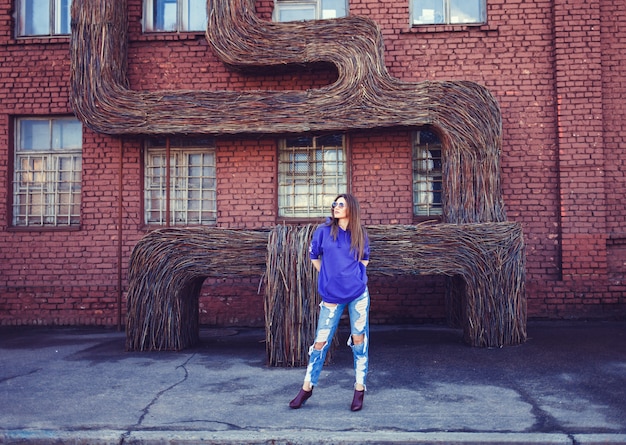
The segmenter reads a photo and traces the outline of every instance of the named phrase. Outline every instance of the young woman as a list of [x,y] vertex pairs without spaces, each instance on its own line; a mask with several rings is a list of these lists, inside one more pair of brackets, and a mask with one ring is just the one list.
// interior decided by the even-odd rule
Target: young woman
[[309,360],[303,385],[297,396],[288,404],[291,408],[298,409],[311,397],[313,389],[317,384],[329,348],[343,312],[347,306],[349,312],[351,332],[348,342],[353,351],[355,375],[355,389],[351,407],[351,411],[359,411],[363,405],[368,367],[369,318],[370,297],[367,286],[366,267],[369,261],[369,242],[366,231],[360,220],[360,207],[357,199],[352,194],[340,194],[332,204],[332,218],[315,230],[310,246],[310,257],[313,265],[319,273],[318,282],[318,291],[322,299],[314,344],[309,348]]

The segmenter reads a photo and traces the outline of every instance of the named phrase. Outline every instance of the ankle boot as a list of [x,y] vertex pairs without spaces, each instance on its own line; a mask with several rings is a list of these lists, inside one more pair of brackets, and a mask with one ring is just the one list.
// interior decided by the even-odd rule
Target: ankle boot
[[361,410],[363,406],[364,396],[365,391],[363,390],[360,391],[355,389],[353,399],[351,406],[351,411],[357,411]]
[[303,390],[305,389],[300,389],[300,390],[296,397],[289,403],[289,407],[293,409],[299,409],[312,395],[313,388],[312,387],[310,391]]

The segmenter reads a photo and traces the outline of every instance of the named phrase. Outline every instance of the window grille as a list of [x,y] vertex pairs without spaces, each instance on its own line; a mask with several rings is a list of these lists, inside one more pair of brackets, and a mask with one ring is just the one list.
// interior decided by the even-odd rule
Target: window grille
[[413,197],[414,215],[419,216],[442,215],[442,145],[437,135],[431,131],[427,130],[415,132],[413,143]]
[[168,209],[166,203],[168,193],[170,198],[169,213],[169,223],[173,225],[208,225],[215,224],[217,219],[216,196],[216,165],[214,141],[210,139],[191,139],[187,140],[171,140],[169,149],[170,157],[170,172],[169,191],[167,180],[167,149],[165,140],[148,141],[146,148],[144,173],[145,205],[145,223],[166,225]]
[[281,217],[295,218],[320,217],[329,214],[331,205],[336,195],[347,192],[347,171],[345,145],[345,137],[341,135],[329,135],[320,137],[303,136],[284,139],[280,141],[279,150],[279,182],[278,187],[279,213]]
[[16,133],[13,189],[13,226],[65,226],[78,225],[80,221],[82,156],[82,124],[74,118],[38,119],[19,119],[16,123]]

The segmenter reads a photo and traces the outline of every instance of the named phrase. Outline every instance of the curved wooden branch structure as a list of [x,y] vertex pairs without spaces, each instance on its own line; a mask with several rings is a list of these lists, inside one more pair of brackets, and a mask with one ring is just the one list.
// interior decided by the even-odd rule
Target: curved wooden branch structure
[[126,349],[131,350],[179,350],[197,343],[199,336],[199,308],[198,299],[202,283],[207,277],[262,276],[265,266],[268,231],[245,231],[211,228],[157,229],[148,234],[137,243],[131,255],[129,271],[129,287],[127,296]]
[[[194,344],[198,338],[198,290],[204,278],[212,276],[264,276],[265,285],[267,350],[269,364],[276,366],[298,366],[306,363],[308,347],[314,337],[314,326],[317,309],[316,281],[308,256],[308,244],[314,227],[278,226],[270,232],[208,228],[164,229],[150,233],[137,244],[131,258],[128,298],[127,350],[178,350]],[[526,341],[525,250],[521,226],[515,222],[475,224],[422,224],[415,226],[369,226],[368,231],[375,256],[369,267],[370,274],[436,274],[461,277],[466,287],[464,306],[464,336],[469,345],[493,347],[518,344]]]
[[497,102],[487,89],[475,83],[464,81],[430,81],[407,83],[391,77],[384,66],[382,35],[376,24],[366,18],[354,17],[310,22],[276,23],[259,20],[254,13],[254,0],[208,0],[209,24],[207,34],[210,44],[225,63],[239,67],[271,66],[288,64],[326,62],[333,63],[338,69],[339,79],[327,87],[305,91],[137,91],[129,89],[127,77],[127,8],[125,0],[75,0],[72,4],[71,69],[71,103],[76,114],[83,123],[97,132],[115,135],[285,133],[327,131],[345,131],[387,127],[432,125],[441,134],[445,150],[444,175],[444,219],[448,222],[481,222],[506,220],[500,185],[501,114]]
[[[384,64],[382,35],[374,21],[354,16],[331,20],[290,23],[274,23],[260,20],[254,12],[254,0],[208,0],[208,41],[219,57],[230,66],[243,69],[294,64],[333,63],[339,72],[337,81],[325,87],[303,91],[132,91],[127,78],[127,4],[125,0],[76,0],[72,1],[71,69],[71,103],[78,118],[94,131],[111,135],[242,134],[278,134],[402,127],[433,126],[443,141],[443,220],[452,224],[385,231],[400,238],[389,241],[388,256],[377,251],[380,271],[398,273],[436,273],[463,277],[467,292],[464,303],[466,336],[472,345],[493,346],[519,343],[525,339],[525,319],[523,241],[519,225],[507,223],[500,182],[501,118],[497,102],[486,88],[467,81],[445,81],[403,82],[390,76]],[[229,250],[239,253],[230,263],[218,265],[212,256],[225,232],[220,229],[173,229],[154,232],[139,242],[131,258],[128,308],[127,349],[134,350],[181,349],[198,339],[197,300],[201,282],[210,275],[260,273],[259,248],[267,233],[247,232],[256,242],[249,243],[239,237],[243,232],[229,232]],[[283,270],[286,266],[267,270],[268,275],[277,270],[302,278],[304,269]],[[399,244],[413,248],[400,257],[393,253]],[[276,363],[297,363],[300,357],[277,358]],[[253,262],[241,260],[249,250],[256,256]],[[275,282],[266,284],[278,292],[280,282],[275,274]],[[310,342],[298,331],[299,345]],[[385,252],[385,242],[379,239],[377,248]],[[282,258],[286,254],[279,252],[267,258]],[[292,246],[290,256],[303,245]],[[389,264],[407,266],[393,269]]]

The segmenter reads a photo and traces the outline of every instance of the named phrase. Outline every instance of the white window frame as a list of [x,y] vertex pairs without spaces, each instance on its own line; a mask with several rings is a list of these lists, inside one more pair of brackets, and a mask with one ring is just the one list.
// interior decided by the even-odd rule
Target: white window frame
[[[160,0],[144,0],[143,23],[143,32],[205,32],[208,21],[206,0],[171,0],[176,6],[176,16],[175,23],[161,26],[155,22],[155,8]],[[201,26],[192,26],[192,17],[197,17],[202,13],[203,23]]]
[[303,135],[280,139],[279,144],[278,187],[278,198],[279,218],[314,218],[326,216],[330,213],[330,207],[337,195],[346,192],[348,187],[348,172],[346,142],[346,135],[338,134],[317,137]]
[[[283,22],[288,20],[283,20],[282,13],[287,12],[308,11],[299,17],[289,21],[301,21],[306,20],[329,19],[341,17],[348,15],[348,0],[274,0],[273,21],[278,22]],[[332,2],[336,2],[343,3],[343,11],[330,8]]]
[[[17,22],[18,28],[16,33],[18,37],[47,36],[66,36],[70,34],[71,30],[71,0],[18,0],[17,11]],[[40,21],[35,19],[34,14],[42,14],[45,16],[41,20],[41,30],[31,29],[36,27],[35,23]],[[37,16],[38,20],[41,17]]]
[[[75,118],[38,118],[18,118],[15,123],[14,167],[12,188],[13,192],[12,225],[16,227],[43,227],[76,226],[80,224],[82,168],[82,124]],[[26,122],[37,126],[32,133],[26,134]],[[64,132],[79,129],[78,134]]]
[[[217,218],[217,195],[216,160],[215,142],[212,138],[192,139],[170,139],[168,148],[167,140],[146,141],[144,153],[144,220],[147,225],[215,225]],[[167,155],[168,151],[170,176],[169,188],[167,182]],[[193,158],[201,162],[192,163]],[[169,209],[166,204],[169,195]]]
[[442,177],[442,145],[436,133],[429,130],[421,130],[413,133],[412,153],[413,173],[413,214],[418,217],[442,215],[442,196],[443,192],[442,188],[443,184]]
[[[431,25],[443,24],[448,25],[481,25],[486,23],[486,0],[410,0],[410,26]],[[479,11],[476,17],[471,14],[464,14],[461,7],[471,5]],[[428,7],[419,8],[418,4],[423,4]]]

